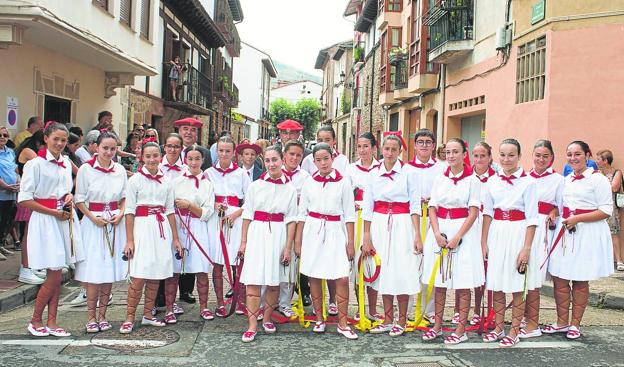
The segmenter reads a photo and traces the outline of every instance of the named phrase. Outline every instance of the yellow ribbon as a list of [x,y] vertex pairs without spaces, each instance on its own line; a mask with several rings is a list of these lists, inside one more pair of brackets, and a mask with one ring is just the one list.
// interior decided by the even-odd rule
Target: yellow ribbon
[[[407,325],[410,326],[410,325],[414,328],[418,326],[426,327],[429,323],[425,321],[421,326],[420,324],[423,319],[422,306],[422,302],[421,291],[416,295],[415,310],[415,322],[408,322]],[[427,228],[428,208],[428,203],[424,202],[421,205],[422,211],[420,221],[421,226],[420,230],[421,242],[424,245],[426,237]],[[427,304],[433,287],[429,285],[427,296]],[[438,262],[434,268],[434,270],[439,264]],[[435,270],[434,275],[435,277]]]
[[297,266],[297,285],[298,299],[296,304],[292,308],[295,313],[298,317],[300,326],[304,328],[308,328],[311,323],[305,320],[305,310],[303,305],[303,301],[300,283],[300,261]]
[[427,232],[427,228],[428,208],[428,203],[424,202],[423,204],[422,202],[421,228],[420,234],[421,236],[421,240],[424,246]]
[[[442,248],[440,253],[436,255],[436,260],[429,278],[425,300],[425,303],[428,304],[430,300],[433,289],[435,285],[436,272],[439,267],[443,257],[447,256],[449,251],[447,248]],[[415,322],[408,322],[407,324],[410,328],[410,332],[414,330],[418,327],[426,327],[430,324],[424,319],[424,315],[421,310],[421,292],[419,292],[417,296],[415,318]]]
[[327,320],[327,316],[326,297],[326,280],[324,279],[323,278],[321,282],[322,298],[322,312],[323,320],[325,321]]

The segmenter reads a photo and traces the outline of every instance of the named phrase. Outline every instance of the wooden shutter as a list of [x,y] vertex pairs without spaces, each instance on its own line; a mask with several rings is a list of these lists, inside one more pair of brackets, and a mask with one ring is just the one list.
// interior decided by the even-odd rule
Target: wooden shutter
[[141,0],[140,17],[141,21],[140,30],[140,34],[145,37],[149,38],[150,5],[150,0]]
[[106,10],[108,10],[108,0],[93,0],[93,1],[95,4],[100,6]]
[[132,0],[120,0],[120,21],[128,25],[131,25],[131,14]]

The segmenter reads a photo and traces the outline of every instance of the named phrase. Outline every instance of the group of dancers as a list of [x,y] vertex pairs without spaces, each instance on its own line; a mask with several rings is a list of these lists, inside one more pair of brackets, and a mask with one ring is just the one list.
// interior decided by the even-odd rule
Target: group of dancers
[[[455,290],[455,328],[444,340],[445,345],[468,341],[467,325],[484,321],[478,312],[485,293],[490,293],[495,315],[492,330],[486,329],[481,339],[509,348],[524,338],[538,337],[545,333],[565,333],[570,340],[581,336],[580,323],[589,298],[589,281],[612,274],[612,241],[606,220],[614,208],[608,179],[587,167],[590,147],[580,140],[568,144],[565,154],[573,173],[565,178],[553,170],[554,151],[549,140],[539,140],[532,149],[533,166],[527,173],[520,165],[522,148],[516,139],[506,139],[498,146],[498,170],[493,169],[493,149],[485,142],[477,143],[471,153],[462,139],[452,138],[446,144],[446,162],[435,160],[435,135],[425,128],[415,132],[415,158],[407,163],[399,159],[407,147],[400,132],[387,132],[379,144],[371,133],[363,133],[357,141],[358,160],[352,163],[337,150],[334,129],[323,125],[316,134],[318,142],[308,156],[302,143],[295,139],[263,150],[262,157],[266,171],[256,180],[236,163],[236,155],[259,148],[252,144],[237,145],[228,135],[217,141],[217,162],[203,172],[204,149],[196,145],[186,146],[176,133],[166,138],[163,157],[159,144],[145,141],[141,151],[142,168],[128,179],[124,168],[115,161],[117,137],[104,131],[97,139],[97,154],[79,169],[74,188],[69,160],[61,154],[69,136],[63,124],[51,123],[45,127],[45,149],[25,165],[18,202],[33,211],[28,234],[30,267],[46,269],[48,276],[38,292],[28,330],[34,336],[70,336],[56,321],[63,266],[74,265],[76,279],[87,287],[87,332],[93,333],[113,328],[106,318],[106,307],[113,282],[129,279],[126,317],[118,332],[132,333],[138,304],[145,295],[141,325],[161,326],[177,323],[175,301],[179,274],[196,273],[201,318],[209,320],[230,315],[224,295],[224,273],[237,292],[249,321],[241,341],[252,342],[258,333],[258,319],[266,335],[277,332],[272,313],[281,305],[291,305],[298,277],[308,277],[314,313],[313,333],[326,332],[325,285],[337,313],[337,332],[350,340],[358,338],[348,319],[350,279],[361,284],[358,262],[373,263],[377,271],[366,276],[358,302],[369,302],[364,315],[374,321],[368,332],[398,336],[406,332],[412,302],[426,309],[429,294],[433,299],[434,323],[421,334],[424,341],[441,339],[447,289]],[[540,289],[547,276],[554,282],[557,322],[539,327]],[[166,313],[163,320],[155,317],[153,311],[160,280],[165,280]],[[209,277],[212,272],[217,309],[208,309]],[[175,124],[201,129],[201,121],[187,118]],[[504,330],[505,311],[511,307],[511,328]],[[383,299],[383,315],[377,312],[378,293]],[[300,125],[289,120],[287,129],[302,130]],[[472,290],[476,312],[470,315]],[[505,295],[512,294],[511,306],[507,306]],[[41,319],[47,306],[47,324]],[[79,222],[76,209],[85,215]]]

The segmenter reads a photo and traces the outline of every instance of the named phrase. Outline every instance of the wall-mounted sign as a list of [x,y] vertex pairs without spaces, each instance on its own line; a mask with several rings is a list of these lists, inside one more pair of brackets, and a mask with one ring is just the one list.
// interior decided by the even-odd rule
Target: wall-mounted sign
[[545,19],[545,1],[547,0],[540,0],[532,6],[531,23],[532,25],[537,23]]
[[6,122],[8,130],[17,130],[18,115],[19,109],[19,103],[17,97],[7,97],[6,102],[6,112],[7,110],[6,118]]

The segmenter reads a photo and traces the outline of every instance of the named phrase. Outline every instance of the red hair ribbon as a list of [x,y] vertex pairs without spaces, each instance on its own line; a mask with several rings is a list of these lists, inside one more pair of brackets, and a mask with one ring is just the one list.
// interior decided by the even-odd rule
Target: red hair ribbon
[[407,150],[407,146],[405,140],[404,140],[402,135],[402,131],[386,131],[388,132],[384,132],[383,135],[384,138],[391,135],[396,136],[400,139],[402,146],[404,150]]
[[147,137],[149,138],[144,138],[142,142],[142,145],[144,145],[151,142],[157,143],[156,138],[152,137]]

